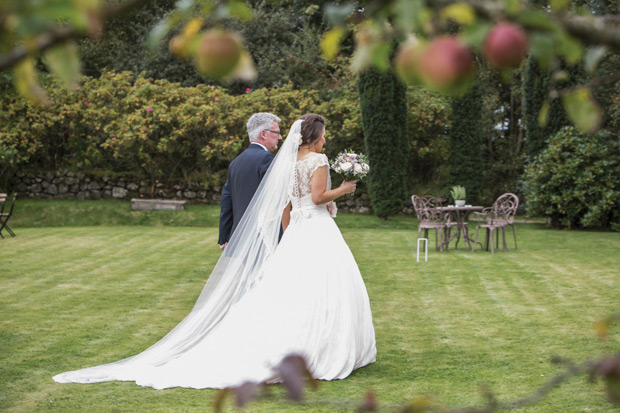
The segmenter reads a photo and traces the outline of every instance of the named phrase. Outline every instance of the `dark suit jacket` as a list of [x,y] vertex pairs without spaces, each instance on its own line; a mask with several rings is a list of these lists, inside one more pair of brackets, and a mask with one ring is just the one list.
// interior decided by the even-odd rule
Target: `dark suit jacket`
[[250,144],[248,148],[232,161],[229,167],[228,172],[227,181],[222,190],[220,222],[219,229],[219,238],[218,243],[221,245],[228,241],[241,219],[261,181],[271,163],[274,158],[273,154],[267,151],[257,144]]

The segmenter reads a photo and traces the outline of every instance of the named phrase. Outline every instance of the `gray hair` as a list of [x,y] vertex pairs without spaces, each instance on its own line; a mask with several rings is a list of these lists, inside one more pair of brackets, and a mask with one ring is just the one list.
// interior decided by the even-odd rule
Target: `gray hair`
[[271,123],[274,121],[279,123],[281,120],[279,117],[271,113],[266,113],[256,113],[251,116],[247,123],[247,128],[250,142],[258,141],[260,133],[263,130],[271,128]]

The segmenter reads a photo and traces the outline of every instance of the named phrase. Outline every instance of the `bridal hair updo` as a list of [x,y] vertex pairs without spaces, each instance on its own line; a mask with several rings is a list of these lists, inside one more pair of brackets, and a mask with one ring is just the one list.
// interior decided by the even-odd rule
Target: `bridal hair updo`
[[312,145],[320,139],[325,128],[325,121],[323,117],[319,115],[315,114],[305,114],[298,119],[303,120],[301,127],[301,135],[302,139],[300,145],[300,146],[307,145]]

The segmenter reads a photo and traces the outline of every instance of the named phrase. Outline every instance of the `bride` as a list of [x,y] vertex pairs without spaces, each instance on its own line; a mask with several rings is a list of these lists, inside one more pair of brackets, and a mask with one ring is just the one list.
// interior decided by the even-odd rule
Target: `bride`
[[[295,122],[207,282],[191,313],[161,340],[140,354],[117,362],[55,375],[54,381],[85,383],[120,380],[160,389],[174,387],[203,388],[221,388],[239,385],[247,381],[262,382],[273,377],[273,369],[286,354],[297,353],[304,357],[314,377],[323,380],[344,379],[355,369],[376,361],[376,344],[367,291],[356,263],[328,209],[334,199],[355,190],[355,181],[346,181],[338,188],[332,190],[327,157],[320,153],[325,142],[325,120],[319,115],[307,114]],[[281,225],[285,230],[278,245]]]

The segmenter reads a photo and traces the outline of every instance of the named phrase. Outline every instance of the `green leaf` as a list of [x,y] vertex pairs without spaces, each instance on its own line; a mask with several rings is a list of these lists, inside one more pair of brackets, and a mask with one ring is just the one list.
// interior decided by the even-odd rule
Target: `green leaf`
[[550,5],[553,11],[561,11],[566,9],[570,5],[572,0],[550,0]]
[[315,14],[319,11],[320,7],[318,5],[314,4],[312,4],[305,9],[305,13],[310,16],[314,15]]
[[322,50],[322,56],[327,60],[331,60],[335,58],[338,54],[340,50],[340,45],[343,38],[346,32],[345,28],[339,27],[334,27],[324,34],[320,42],[321,52]]
[[587,49],[585,54],[584,61],[584,65],[586,70],[590,73],[594,73],[594,72],[603,58],[606,54],[608,50],[606,46],[594,46]]
[[580,42],[574,38],[564,31],[559,31],[556,35],[558,54],[564,58],[570,65],[573,65],[580,61],[583,55],[583,48]]
[[392,52],[392,44],[389,42],[377,44],[372,51],[371,60],[373,66],[382,71],[388,70],[390,66],[390,56]]
[[451,20],[461,25],[466,26],[470,25],[474,23],[476,19],[475,11],[469,4],[462,2],[456,2],[458,3],[453,3],[445,7],[440,11],[440,15],[441,19],[446,21]]
[[502,0],[506,13],[509,15],[516,15],[520,10],[521,9],[519,0]]
[[539,34],[533,34],[530,38],[530,52],[532,56],[536,59],[543,69],[548,69],[552,61],[555,57],[554,41],[549,35]]
[[392,13],[395,17],[395,26],[405,33],[418,32],[423,32],[422,23],[420,19],[424,16],[424,2],[421,0],[397,0],[392,5]]
[[473,24],[465,28],[461,33],[459,37],[464,43],[470,47],[475,51],[479,52],[482,50],[484,42],[488,34],[492,27],[492,23],[485,21],[481,21]]
[[252,19],[252,10],[244,1],[240,0],[241,1],[232,1],[228,3],[228,7],[231,17],[235,17],[243,21],[248,21]]
[[335,4],[327,3],[324,8],[324,13],[329,23],[333,26],[339,26],[344,24],[347,17],[355,10],[355,6],[353,3]]
[[214,1],[203,1],[201,6],[200,9],[200,13],[204,16],[208,16],[212,13],[216,6],[213,2]]
[[550,106],[550,105],[549,101],[545,101],[541,107],[538,117],[538,123],[539,127],[543,128],[547,125],[548,121],[548,117]]
[[47,105],[49,102],[47,95],[39,84],[35,64],[35,60],[32,58],[26,58],[14,67],[14,71],[15,87],[20,94],[36,104]]
[[563,104],[570,120],[584,133],[589,133],[597,130],[600,126],[602,119],[602,112],[599,106],[593,98],[590,89],[584,88],[580,88],[563,96]]
[[555,25],[552,20],[550,20],[547,14],[538,10],[529,9],[523,11],[516,16],[516,22],[522,26],[526,28],[530,28],[541,29],[547,31],[551,31],[555,29]]
[[77,88],[81,72],[81,65],[78,53],[78,48],[75,42],[66,42],[62,44],[54,47],[45,53],[44,58],[47,66],[68,88],[73,89]]

